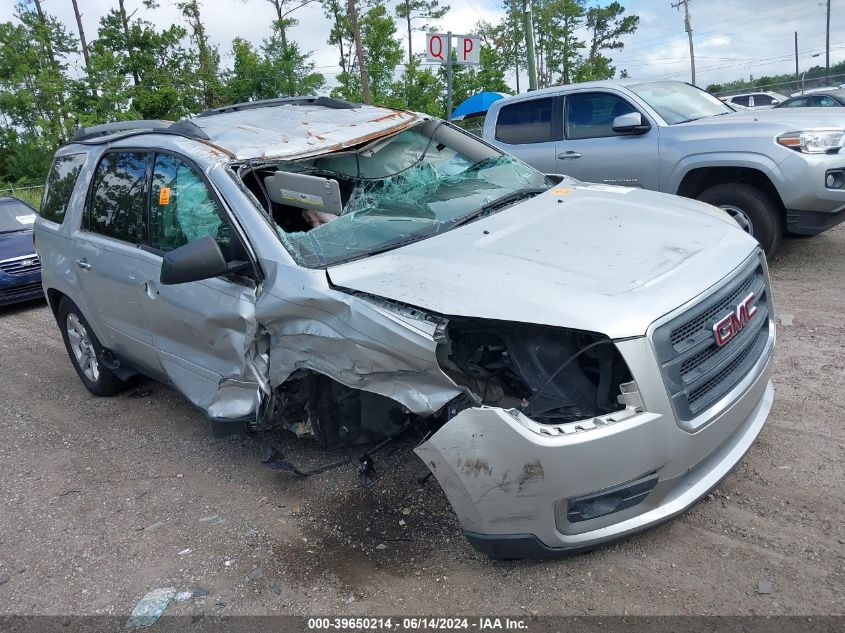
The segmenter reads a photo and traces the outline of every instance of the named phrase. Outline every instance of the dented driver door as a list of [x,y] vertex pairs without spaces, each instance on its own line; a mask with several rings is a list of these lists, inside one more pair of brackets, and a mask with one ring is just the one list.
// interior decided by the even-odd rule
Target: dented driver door
[[[168,379],[196,405],[203,409],[213,418],[243,418],[253,413],[258,403],[258,386],[253,373],[247,366],[247,354],[254,338],[256,289],[249,279],[232,275],[174,285],[162,285],[157,277],[145,280],[140,289],[142,303],[152,330],[153,344]],[[151,254],[161,260],[164,253],[206,236],[214,237],[228,262],[245,259],[243,244],[233,230],[221,202],[201,172],[184,158],[167,153],[158,153],[155,158],[149,209]]]

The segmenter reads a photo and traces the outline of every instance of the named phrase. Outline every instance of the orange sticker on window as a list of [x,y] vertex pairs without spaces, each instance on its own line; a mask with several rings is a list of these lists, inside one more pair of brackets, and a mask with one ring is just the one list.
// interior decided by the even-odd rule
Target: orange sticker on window
[[164,206],[169,205],[170,199],[171,189],[168,187],[161,187],[159,195],[159,205]]

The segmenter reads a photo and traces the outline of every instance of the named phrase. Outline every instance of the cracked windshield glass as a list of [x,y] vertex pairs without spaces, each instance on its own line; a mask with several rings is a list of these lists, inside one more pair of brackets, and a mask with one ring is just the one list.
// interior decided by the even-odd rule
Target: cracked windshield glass
[[443,124],[427,122],[385,139],[381,139],[356,151],[340,152],[319,158],[304,169],[300,164],[297,172],[337,181],[344,203],[340,214],[310,209],[300,211],[309,225],[308,230],[285,231],[281,222],[278,230],[281,240],[300,265],[313,268],[335,264],[375,254],[442,233],[476,217],[481,217],[511,202],[517,202],[552,185],[545,176],[514,157],[505,156],[465,134]]

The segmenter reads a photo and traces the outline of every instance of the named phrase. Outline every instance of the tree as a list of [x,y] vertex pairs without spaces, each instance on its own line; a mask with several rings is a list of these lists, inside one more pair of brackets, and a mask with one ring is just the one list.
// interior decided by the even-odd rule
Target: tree
[[199,90],[203,106],[209,108],[219,105],[221,90],[219,72],[220,56],[216,47],[209,45],[206,30],[201,18],[199,0],[180,0],[175,4],[187,21],[190,29],[190,38],[196,48],[197,54],[197,64],[195,70],[195,76],[199,86]]
[[624,16],[625,8],[618,2],[614,2],[604,7],[592,7],[587,11],[586,26],[592,32],[589,50],[589,55],[579,69],[577,76],[579,81],[613,78],[616,69],[610,64],[612,60],[602,54],[603,50],[618,50],[623,48],[623,44],[618,38],[636,31],[639,21],[639,17],[634,15]]
[[349,98],[349,76],[353,43],[353,36],[350,18],[344,8],[341,0],[321,0],[324,13],[333,23],[329,34],[328,43],[337,46],[339,51],[339,64],[341,71],[336,78],[341,84],[340,96]]
[[[162,31],[156,30],[151,23],[135,17],[136,11],[127,14],[124,2],[120,0],[117,8],[113,8],[101,18],[96,38],[90,45],[91,66],[88,77],[89,84],[98,87],[95,95],[79,90],[75,96],[75,110],[84,125],[124,119],[176,119],[204,108],[203,99],[194,80],[197,65],[195,53],[181,45],[188,32],[182,26],[174,25]],[[154,3],[144,2],[148,8],[155,7]]]
[[[550,8],[554,13],[554,33],[559,43],[559,47],[550,51],[550,62],[553,72],[557,74],[561,83],[566,84],[571,83],[580,58],[580,52],[586,46],[576,35],[582,25],[582,21],[585,13],[585,0],[556,0]],[[552,85],[553,79],[549,75],[547,85]]]
[[445,116],[441,95],[445,94],[445,85],[441,77],[436,74],[429,68],[421,69],[419,58],[412,58],[411,62],[405,68],[403,75],[394,85],[392,89],[394,97],[390,100],[411,110],[423,112],[431,115],[441,117]]
[[38,177],[45,173],[55,147],[67,140],[75,124],[68,102],[74,88],[74,82],[67,76],[68,58],[77,53],[76,41],[55,18],[43,12],[39,3],[22,2],[16,6],[15,15],[19,23],[0,23],[0,149],[0,180],[18,181]]
[[[347,0],[347,7],[355,49],[356,60],[358,65],[359,72],[361,93],[364,103],[368,104],[372,103],[363,44],[362,40],[361,27],[359,23],[357,5],[357,0]],[[351,90],[351,86],[348,85],[347,93]]]
[[[394,88],[394,74],[397,66],[403,58],[403,48],[401,43],[396,37],[396,24],[383,5],[375,5],[364,14],[360,21],[360,56],[356,55],[354,62],[345,76],[339,77],[340,82],[349,87],[341,90],[335,89],[332,94],[356,101],[384,105],[399,106],[405,104],[406,100],[397,96],[397,92]],[[369,94],[365,94],[365,88],[369,89]]]
[[[408,60],[409,66],[413,60],[412,35],[414,30],[432,29],[436,28],[435,24],[430,21],[438,20],[445,16],[450,9],[449,5],[440,5],[440,0],[399,0],[395,8],[395,15],[406,22],[408,45]],[[415,29],[412,22],[419,20],[426,20],[421,26]]]

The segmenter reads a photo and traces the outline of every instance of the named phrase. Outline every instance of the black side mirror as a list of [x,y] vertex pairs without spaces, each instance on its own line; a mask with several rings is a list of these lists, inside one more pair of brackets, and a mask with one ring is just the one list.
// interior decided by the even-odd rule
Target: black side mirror
[[613,118],[612,130],[615,134],[622,135],[636,135],[643,134],[649,131],[651,127],[649,123],[642,116],[640,112],[631,112]]
[[163,258],[160,276],[160,284],[165,285],[178,284],[212,278],[222,275],[229,272],[227,264],[218,244],[213,237],[207,236],[195,241],[184,245],[166,253]]

